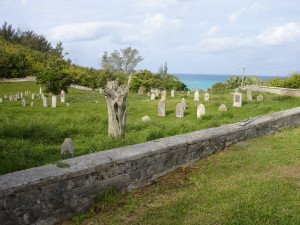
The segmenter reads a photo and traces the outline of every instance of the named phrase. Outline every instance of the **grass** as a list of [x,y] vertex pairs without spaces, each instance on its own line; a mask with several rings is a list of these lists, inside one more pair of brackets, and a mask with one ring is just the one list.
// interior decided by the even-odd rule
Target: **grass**
[[[59,102],[57,108],[43,108],[41,98],[32,99],[26,98],[27,106],[33,101],[35,106],[21,107],[21,101],[13,101],[5,100],[0,105],[0,174],[3,174],[59,161],[68,157],[60,155],[60,147],[65,138],[72,138],[75,148],[75,156],[148,141],[163,137],[194,131],[237,121],[251,117],[300,106],[299,98],[293,97],[277,96],[273,94],[265,93],[263,102],[251,101],[244,100],[241,108],[232,107],[232,95],[229,93],[209,95],[211,100],[207,102],[194,102],[193,96],[186,96],[186,93],[177,92],[175,98],[168,97],[166,102],[167,108],[166,117],[157,117],[157,109],[158,99],[150,101],[148,96],[130,93],[128,99],[128,107],[126,133],[125,139],[113,139],[107,136],[107,111],[105,99],[99,92],[83,91],[70,88],[66,101],[70,103],[70,107],[66,107],[64,103]],[[29,91],[38,93],[39,87],[33,82],[21,82],[17,83],[0,83],[0,98],[6,94]],[[175,111],[176,105],[184,96],[187,101],[187,107],[184,118],[175,118]],[[196,115],[196,107],[201,103],[206,106],[206,115],[197,120]],[[227,112],[218,111],[219,104],[226,104],[228,108]],[[141,118],[146,115],[150,116],[151,121],[142,123]],[[254,93],[255,98],[260,93]]]
[[156,225],[165,224],[198,224],[202,225],[217,224],[245,224],[249,225],[266,224],[300,224],[300,149],[299,145],[300,127],[292,129],[283,130],[272,135],[247,140],[248,145],[244,147],[231,146],[227,149],[200,161],[189,167],[179,169],[157,180],[155,184],[126,193],[118,193],[110,190],[91,208],[86,217],[80,220],[64,221],[62,225],[77,224],[131,224]]

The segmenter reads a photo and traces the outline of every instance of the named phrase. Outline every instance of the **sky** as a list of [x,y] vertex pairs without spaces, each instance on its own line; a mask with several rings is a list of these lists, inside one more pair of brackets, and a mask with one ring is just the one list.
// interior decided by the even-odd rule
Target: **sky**
[[147,69],[154,73],[158,72],[160,66],[167,62],[169,73],[219,74],[236,75],[242,74],[242,68],[245,68],[245,74],[249,75],[286,76],[300,71],[300,0],[294,0],[197,0],[76,0],[0,0],[0,21],[2,25],[6,22],[16,28],[23,30],[32,30],[39,35],[43,35],[55,46],[57,42],[62,41],[66,58],[70,58],[72,62],[82,66],[101,68],[101,57],[105,51],[109,53],[130,46],[139,50],[140,54],[144,59],[137,67],[137,69]]

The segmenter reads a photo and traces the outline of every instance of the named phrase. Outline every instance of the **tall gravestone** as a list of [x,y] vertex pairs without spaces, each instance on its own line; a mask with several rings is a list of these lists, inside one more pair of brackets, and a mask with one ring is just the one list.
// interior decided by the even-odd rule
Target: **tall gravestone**
[[52,103],[51,107],[54,108],[58,107],[57,106],[57,96],[52,96]]
[[185,110],[187,106],[187,103],[184,97],[183,99],[182,97],[181,102],[183,104],[184,110]]
[[156,93],[151,93],[151,100],[155,100],[156,95],[154,94]]
[[197,89],[194,94],[194,101],[199,101],[199,91]]
[[7,99],[7,95],[5,95],[4,97],[5,101]]
[[31,97],[33,99],[35,99],[35,94],[33,93]]
[[166,105],[164,101],[162,100],[160,100],[158,104],[158,116],[166,116]]
[[203,104],[199,104],[197,108],[197,118],[199,118],[203,115],[205,115],[206,111],[205,106]]
[[42,92],[42,87],[40,87],[39,93],[41,96]]
[[242,105],[242,93],[234,93],[233,98],[233,106],[236,107],[241,107]]
[[206,92],[204,95],[204,101],[209,101],[209,97],[210,97],[209,93]]
[[64,103],[65,101],[65,92],[63,89],[61,92],[60,99],[61,97],[61,102]]
[[22,101],[22,106],[25,107],[26,105],[26,100],[24,98]]
[[43,107],[48,107],[48,102],[47,97],[43,97],[42,100],[43,98]]
[[184,107],[183,103],[178,103],[176,106],[176,117],[181,118],[185,117],[184,116]]
[[1,97],[0,99],[0,103],[4,102],[3,101]]
[[161,100],[166,100],[167,93],[165,89],[164,91],[161,92]]
[[171,92],[171,97],[174,97],[175,95],[175,91],[173,89]]
[[247,91],[247,99],[248,101],[252,101],[253,100],[252,95],[252,91],[249,89],[247,89],[246,93]]

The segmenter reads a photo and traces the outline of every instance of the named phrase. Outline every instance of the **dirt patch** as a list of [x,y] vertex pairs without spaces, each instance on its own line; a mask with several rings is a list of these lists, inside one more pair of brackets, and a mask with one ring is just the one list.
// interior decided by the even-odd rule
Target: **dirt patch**
[[298,179],[300,179],[300,168],[298,167],[286,166],[282,166],[278,168],[287,176],[292,177]]

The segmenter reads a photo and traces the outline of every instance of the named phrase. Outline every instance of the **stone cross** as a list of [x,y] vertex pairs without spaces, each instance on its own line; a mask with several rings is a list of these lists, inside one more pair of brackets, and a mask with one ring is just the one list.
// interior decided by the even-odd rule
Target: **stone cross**
[[242,105],[242,93],[234,93],[233,98],[233,106],[236,107],[241,107]]
[[248,101],[252,101],[253,100],[252,95],[252,91],[249,89],[247,89],[247,99]]
[[165,89],[164,91],[161,92],[161,100],[166,100],[167,93]]
[[209,101],[209,93],[206,92],[204,95],[204,101]]
[[183,99],[182,97],[181,102],[183,104],[184,110],[185,110],[187,106],[187,103],[184,97]]
[[51,104],[52,108],[56,108],[57,106],[57,96],[52,96],[52,106]]
[[219,107],[219,110],[222,111],[227,111],[227,108],[225,104],[221,104]]
[[261,95],[257,96],[257,101],[263,101],[264,97],[260,94]]
[[43,107],[48,107],[48,104],[47,97],[43,97],[42,100],[43,98]]
[[24,98],[22,101],[22,106],[25,107],[26,105],[26,100]]
[[205,115],[206,111],[204,105],[203,104],[199,104],[197,108],[197,118],[199,118],[203,115]]
[[181,118],[185,117],[184,116],[184,107],[183,103],[178,103],[176,106],[176,117]]
[[66,138],[63,143],[61,147],[61,154],[64,154],[69,153],[73,156],[71,157],[74,157],[75,149],[73,145],[73,142],[71,138]]
[[199,91],[197,89],[194,94],[194,101],[199,101]]
[[162,100],[160,100],[158,104],[158,116],[166,116],[166,105],[164,101]]
[[175,91],[173,89],[171,92],[171,97],[174,97],[175,95]]
[[151,100],[155,100],[156,95],[153,93],[151,93]]
[[63,89],[61,92],[60,99],[61,97],[61,102],[64,103],[65,101],[65,92]]

